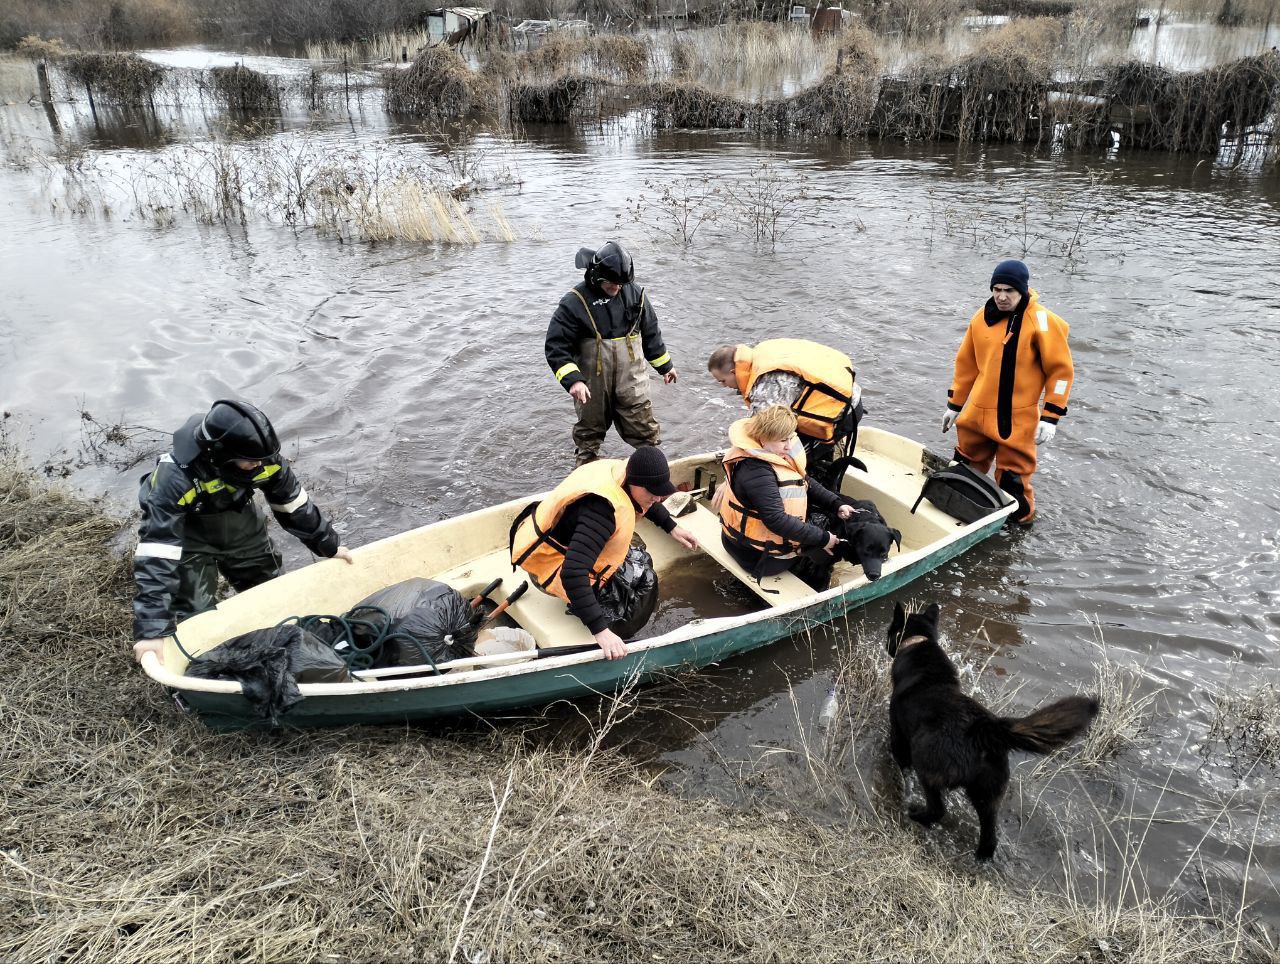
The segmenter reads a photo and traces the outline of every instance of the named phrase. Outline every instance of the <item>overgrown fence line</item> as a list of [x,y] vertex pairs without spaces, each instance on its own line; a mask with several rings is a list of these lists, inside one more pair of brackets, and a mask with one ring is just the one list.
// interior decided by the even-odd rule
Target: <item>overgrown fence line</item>
[[290,99],[315,110],[381,85],[388,112],[438,120],[460,120],[475,116],[505,116],[513,123],[566,123],[646,108],[659,128],[734,129],[795,136],[864,136],[969,142],[1062,143],[1078,148],[1121,146],[1176,152],[1260,156],[1267,161],[1280,160],[1280,129],[1275,120],[1280,89],[1280,54],[1272,51],[1199,71],[1179,73],[1139,61],[1086,69],[1085,76],[1061,81],[1054,58],[1013,32],[997,34],[979,50],[950,64],[925,63],[888,77],[881,73],[872,35],[857,27],[844,36],[818,82],[789,97],[753,99],[717,90],[682,76],[676,63],[659,65],[646,45],[627,37],[570,38],[522,55],[499,51],[476,69],[451,47],[425,48],[408,68],[363,72],[352,82],[344,68],[327,81],[318,70],[297,78],[263,74],[241,65],[200,71],[164,68],[129,53],[65,54],[51,60],[70,89],[83,89],[90,104],[154,108],[157,102],[185,103],[194,96],[238,112],[274,113]]

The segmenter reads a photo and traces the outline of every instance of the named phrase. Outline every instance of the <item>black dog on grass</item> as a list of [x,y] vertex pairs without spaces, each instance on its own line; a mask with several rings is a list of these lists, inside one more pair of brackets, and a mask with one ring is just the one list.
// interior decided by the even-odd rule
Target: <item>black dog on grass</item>
[[909,617],[897,604],[888,634],[887,651],[893,659],[890,710],[890,746],[894,759],[903,770],[914,769],[925,795],[926,806],[911,809],[909,816],[927,827],[945,815],[945,793],[962,786],[980,820],[980,837],[975,856],[978,861],[991,860],[997,845],[996,815],[1009,778],[1008,754],[1011,749],[1043,754],[1062,746],[1086,730],[1099,709],[1097,698],[1076,696],[1060,699],[1022,718],[998,717],[960,690],[957,672],[938,642],[939,605],[935,604]]

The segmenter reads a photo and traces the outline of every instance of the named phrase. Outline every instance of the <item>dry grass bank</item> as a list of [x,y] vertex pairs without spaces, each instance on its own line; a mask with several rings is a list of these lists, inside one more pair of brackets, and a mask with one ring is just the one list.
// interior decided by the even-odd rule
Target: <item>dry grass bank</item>
[[127,653],[129,572],[107,548],[119,525],[100,508],[45,484],[9,454],[0,465],[0,637],[0,715],[11,738],[0,762],[5,848],[0,860],[0,954],[9,959],[166,961],[180,956],[207,959],[652,959],[1090,959],[1119,951],[1131,960],[1196,961],[1246,950],[1204,922],[1152,906],[1119,910],[1011,889],[996,875],[937,865],[907,832],[851,814],[843,827],[817,826],[794,814],[738,811],[663,795],[636,768],[595,741],[561,748],[518,728],[364,728],[298,735],[216,736],[177,712],[134,668]]

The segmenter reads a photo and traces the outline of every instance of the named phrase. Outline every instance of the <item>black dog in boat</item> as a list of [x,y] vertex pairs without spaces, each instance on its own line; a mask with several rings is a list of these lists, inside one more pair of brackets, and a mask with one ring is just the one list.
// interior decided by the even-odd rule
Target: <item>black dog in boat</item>
[[896,543],[900,551],[902,537],[899,530],[890,527],[872,501],[842,498],[843,502],[854,509],[854,514],[847,520],[833,519],[831,531],[842,540],[833,551],[834,558],[860,566],[869,581],[874,581],[881,577],[883,564],[888,558],[891,545]]
[[938,642],[939,605],[935,604],[908,617],[898,604],[888,632],[887,651],[893,659],[890,710],[890,746],[894,759],[902,770],[915,769],[927,803],[911,810],[909,816],[927,827],[945,815],[945,793],[953,788],[962,787],[980,818],[980,837],[975,856],[978,861],[991,860],[997,845],[996,815],[1009,778],[1008,753],[1013,750],[1044,754],[1064,745],[1086,730],[1099,709],[1096,697],[1074,696],[1060,699],[1022,718],[998,717],[960,690],[957,672]]
[[829,587],[834,564],[838,561],[846,561],[856,566],[861,566],[869,582],[881,577],[884,562],[888,559],[890,548],[895,542],[901,550],[901,532],[890,527],[872,501],[841,497],[841,502],[852,507],[855,513],[848,519],[832,518],[821,512],[811,512],[807,521],[833,533],[841,540],[830,555],[822,549],[807,551],[791,571],[812,587],[820,591]]

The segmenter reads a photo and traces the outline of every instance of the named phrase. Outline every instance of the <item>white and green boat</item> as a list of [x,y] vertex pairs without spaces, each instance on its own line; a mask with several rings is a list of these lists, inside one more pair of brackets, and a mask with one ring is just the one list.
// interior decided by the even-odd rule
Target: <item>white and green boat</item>
[[[474,657],[441,665],[438,673],[398,669],[376,671],[351,682],[299,684],[303,698],[281,719],[284,725],[302,727],[413,720],[467,714],[488,714],[615,690],[630,682],[673,670],[694,669],[793,635],[798,627],[826,623],[873,599],[891,593],[996,533],[1016,506],[1012,502],[971,524],[961,524],[926,501],[911,513],[925,479],[923,446],[889,432],[863,427],[856,452],[868,471],[849,470],[841,490],[846,496],[873,500],[888,522],[902,533],[902,547],[893,551],[878,580],[869,581],[858,567],[837,563],[830,589],[817,593],[789,573],[758,582],[732,561],[720,543],[718,517],[704,501],[695,501],[679,522],[697,536],[703,547],[691,553],[644,519],[636,527],[660,574],[701,552],[760,598],[762,608],[739,615],[694,620],[669,632],[629,643],[627,658],[605,661],[586,630],[560,600],[530,588],[503,616],[535,637],[539,650]],[[521,509],[539,496],[529,496],[393,536],[354,550],[355,565],[327,559],[224,600],[214,609],[181,622],[177,630],[183,649],[167,640],[163,665],[151,654],[142,663],[151,680],[174,692],[211,727],[228,730],[264,724],[236,682],[186,677],[187,653],[196,656],[239,634],[272,626],[295,614],[343,612],[375,591],[416,576],[445,582],[469,597],[501,576],[504,586],[490,597],[499,603],[524,580],[511,569],[507,546],[509,527]],[[673,481],[701,488],[724,480],[719,452],[677,459],[671,466]]]

